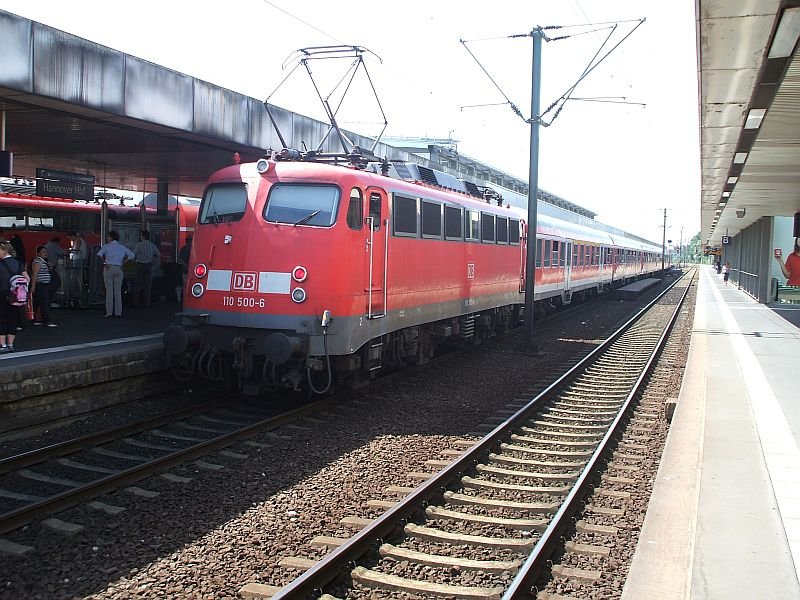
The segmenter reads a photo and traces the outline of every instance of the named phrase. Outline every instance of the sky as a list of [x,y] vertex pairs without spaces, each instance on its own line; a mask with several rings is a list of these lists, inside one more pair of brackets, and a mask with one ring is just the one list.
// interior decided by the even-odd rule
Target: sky
[[[342,127],[370,137],[379,133],[383,125],[382,109],[389,124],[384,136],[453,138],[458,151],[527,181],[529,169],[532,41],[528,34],[538,26],[563,26],[545,31],[549,37],[571,36],[543,43],[540,99],[542,112],[575,83],[599,49],[602,54],[621,42],[576,88],[572,98],[614,99],[609,101],[568,100],[553,121],[553,110],[544,117],[547,127],[540,127],[539,187],[596,212],[598,220],[660,243],[667,208],[667,239],[688,241],[700,228],[700,172],[695,14],[694,0],[426,0],[408,0],[396,3],[345,3],[326,0],[229,0],[226,4],[204,0],[139,0],[133,4],[94,0],[0,0],[0,8],[200,79],[263,100],[311,117],[325,120],[321,105],[304,70],[290,71],[295,62],[284,63],[297,49],[342,44],[367,47],[365,62],[380,104],[374,99],[363,71],[358,72],[338,114]],[[313,62],[314,75],[325,97],[350,63],[333,60]],[[601,51],[612,24],[619,26]],[[507,100],[520,109],[523,119],[513,113]],[[622,41],[642,17],[646,21]],[[465,39],[479,66],[460,41]]]

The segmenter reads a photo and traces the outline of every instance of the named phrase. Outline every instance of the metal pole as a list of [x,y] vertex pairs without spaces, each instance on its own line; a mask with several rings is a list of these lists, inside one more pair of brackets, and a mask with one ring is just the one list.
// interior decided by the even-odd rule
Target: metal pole
[[526,257],[525,302],[524,323],[526,332],[525,338],[528,349],[534,349],[534,335],[533,330],[534,312],[535,262],[537,242],[538,165],[539,145],[540,90],[541,84],[541,52],[543,31],[538,27],[530,33],[533,40],[532,81],[530,128],[530,153],[529,176],[528,213],[528,227]]
[[6,111],[0,111],[0,151],[5,151],[6,125]]
[[665,208],[663,209],[664,215],[663,214],[662,237],[662,253],[661,270],[663,271],[665,267],[666,240],[666,221],[667,209]]

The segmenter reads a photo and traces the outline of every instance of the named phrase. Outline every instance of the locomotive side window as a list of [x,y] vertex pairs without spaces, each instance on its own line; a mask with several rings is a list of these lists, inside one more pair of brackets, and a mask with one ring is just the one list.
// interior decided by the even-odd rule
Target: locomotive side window
[[469,241],[476,241],[480,239],[480,212],[467,210],[465,213],[465,229],[466,239]]
[[489,242],[491,243],[495,241],[495,216],[491,214],[481,213],[481,240],[484,242]]
[[441,239],[442,235],[442,204],[421,200],[421,229],[423,238],[436,238]]
[[540,269],[542,262],[541,264],[542,258],[542,252],[543,240],[537,239],[536,244],[535,267]]
[[394,235],[399,236],[416,237],[417,233],[417,199],[403,197],[395,195],[393,198],[393,209]]
[[25,212],[24,208],[0,207],[0,229],[24,229],[26,226]]
[[199,215],[199,223],[203,224],[239,221],[243,217],[247,201],[247,192],[245,183],[211,184],[205,191]]
[[568,258],[567,254],[569,250],[566,242],[561,242],[560,246],[561,250],[559,256],[559,264],[561,268],[565,267]]
[[518,245],[520,241],[520,225],[518,220],[514,219],[509,219],[509,243],[513,245]]
[[552,247],[552,240],[545,240],[544,245],[543,263],[542,267],[550,267],[551,263]]
[[498,244],[508,244],[508,230],[509,222],[507,218],[503,217],[496,217],[496,240]]
[[294,184],[274,184],[270,190],[264,216],[268,222],[282,223],[295,226],[302,225],[329,227],[334,224],[341,192],[337,186],[329,185]]
[[350,229],[357,231],[362,230],[363,221],[362,217],[363,213],[363,196],[361,190],[358,188],[353,188],[350,194],[350,198],[347,215],[347,223]]
[[462,240],[462,212],[460,207],[445,206],[445,238],[449,240]]
[[371,193],[369,203],[369,215],[372,219],[372,226],[374,232],[380,230],[382,220],[381,197],[379,193]]
[[552,257],[551,266],[556,269],[559,265],[559,247],[560,245],[558,241],[553,241],[552,252]]

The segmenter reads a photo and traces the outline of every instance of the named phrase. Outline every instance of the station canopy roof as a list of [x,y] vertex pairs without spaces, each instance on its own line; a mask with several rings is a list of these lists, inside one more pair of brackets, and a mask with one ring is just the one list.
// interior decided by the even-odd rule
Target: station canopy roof
[[696,0],[702,178],[701,197],[701,241],[712,246],[719,246],[723,235],[733,236],[764,216],[791,216],[800,210],[800,56],[796,50],[800,30],[800,0]]

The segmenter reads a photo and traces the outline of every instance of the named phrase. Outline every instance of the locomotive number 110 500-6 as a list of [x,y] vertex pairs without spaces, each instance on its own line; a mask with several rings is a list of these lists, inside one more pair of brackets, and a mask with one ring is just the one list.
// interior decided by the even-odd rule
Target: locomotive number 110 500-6
[[222,296],[222,302],[224,307],[255,307],[264,308],[266,304],[264,298],[246,297]]

